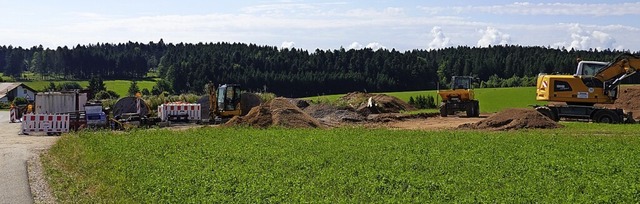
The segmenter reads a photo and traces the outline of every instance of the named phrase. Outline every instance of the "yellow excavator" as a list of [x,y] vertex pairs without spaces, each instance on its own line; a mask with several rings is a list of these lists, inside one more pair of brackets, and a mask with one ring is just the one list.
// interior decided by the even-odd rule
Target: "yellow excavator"
[[441,117],[447,117],[447,115],[452,115],[459,111],[465,111],[468,117],[478,117],[480,112],[479,111],[479,102],[475,98],[473,89],[472,84],[474,78],[470,76],[453,76],[451,83],[451,89],[447,90],[438,90],[438,94],[439,94],[441,98],[440,113]]
[[260,97],[255,94],[244,92],[239,84],[223,84],[216,88],[212,82],[207,87],[209,102],[209,114],[211,121],[216,123],[223,122],[235,116],[241,116],[245,115],[254,107],[260,105],[261,101]]
[[558,75],[538,74],[537,83],[536,100],[540,101],[559,102],[567,103],[562,105],[555,103],[550,105],[538,106],[534,106],[536,110],[553,120],[558,122],[561,118],[580,119],[603,123],[613,123],[634,122],[631,113],[626,113],[621,109],[613,109],[594,106],[596,104],[613,104],[618,97],[619,91],[619,86],[622,80],[636,73],[637,69],[640,68],[640,57],[627,53],[617,56],[615,59],[608,63],[595,62],[579,63],[576,74],[572,75]]

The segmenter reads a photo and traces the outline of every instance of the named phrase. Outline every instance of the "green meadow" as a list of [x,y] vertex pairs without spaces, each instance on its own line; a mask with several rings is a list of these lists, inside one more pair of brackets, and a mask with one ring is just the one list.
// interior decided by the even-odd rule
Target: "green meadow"
[[[132,81],[126,80],[105,80],[104,83],[107,89],[108,90],[112,90],[118,94],[122,97],[128,95],[128,91]],[[26,85],[36,90],[43,90],[50,85],[50,81],[28,81],[26,82],[21,82]],[[141,81],[136,81],[138,87],[141,90],[145,88],[150,91],[156,83],[156,81],[148,80],[143,80]],[[86,81],[54,81],[55,85],[66,82],[76,82],[83,87],[87,87],[89,83],[85,80]]]
[[78,133],[66,134],[43,157],[45,169],[56,198],[63,203],[320,203],[635,203],[640,202],[640,139],[635,125],[620,125],[577,123],[563,123],[566,128],[550,130],[527,130],[503,132],[454,130],[448,131],[416,131],[356,128],[318,129],[292,129],[272,128],[268,129],[207,127],[178,131],[163,129],[136,130],[124,133],[82,131]]

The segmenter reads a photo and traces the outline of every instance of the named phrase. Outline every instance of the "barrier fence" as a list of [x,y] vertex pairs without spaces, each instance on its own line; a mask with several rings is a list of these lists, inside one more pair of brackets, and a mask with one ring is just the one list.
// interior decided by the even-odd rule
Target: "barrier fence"
[[184,119],[185,120],[201,120],[201,104],[181,103],[169,103],[158,106],[158,117],[163,121]]
[[18,119],[19,119],[18,114],[18,112],[17,108],[12,107],[10,110],[10,122],[13,123],[19,122]]
[[38,132],[54,133],[58,133],[69,132],[70,124],[70,114],[25,114],[22,118],[22,124],[21,133],[26,134]]

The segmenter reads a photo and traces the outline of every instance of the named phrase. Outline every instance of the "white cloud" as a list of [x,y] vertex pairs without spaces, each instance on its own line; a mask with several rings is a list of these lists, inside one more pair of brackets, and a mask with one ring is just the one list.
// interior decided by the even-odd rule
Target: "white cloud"
[[450,39],[443,34],[441,27],[437,26],[434,26],[431,31],[432,36],[434,39],[429,43],[428,48],[430,50],[441,48],[449,47],[450,45]]
[[611,16],[634,15],[640,15],[640,9],[636,9],[640,6],[640,2],[620,3],[597,3],[593,4],[581,3],[540,3],[516,2],[511,4],[482,6],[466,6],[462,7],[458,6],[454,7],[418,7],[429,14],[449,13],[478,13],[501,14],[524,15],[556,15],[579,16]]
[[386,47],[381,44],[377,42],[372,42],[365,46],[367,48],[369,48],[375,51],[376,50],[382,49],[386,49]]
[[490,45],[501,45],[508,44],[511,42],[510,35],[503,33],[497,29],[492,27],[487,27],[486,30],[479,30],[482,35],[481,39],[477,42],[477,46],[482,47],[487,47]]
[[282,43],[280,48],[283,49],[288,48],[286,49],[291,49],[295,47],[295,42],[289,41],[286,41],[282,42]]
[[363,45],[357,42],[354,42],[350,44],[348,48],[349,49],[356,49],[354,50],[362,49],[363,47]]
[[561,42],[555,43],[554,46],[560,47],[564,47],[567,49],[586,50],[592,48],[600,50],[609,49],[616,49],[621,50],[625,48],[621,45],[617,45],[616,39],[610,34],[600,30],[592,30],[586,27],[579,24],[571,24],[568,29],[570,33],[571,43]]
[[381,18],[399,16],[403,16],[404,14],[404,9],[400,8],[393,7],[389,7],[382,10],[370,9],[354,9],[350,10],[345,13],[345,16],[351,17],[364,18],[372,18],[377,19]]

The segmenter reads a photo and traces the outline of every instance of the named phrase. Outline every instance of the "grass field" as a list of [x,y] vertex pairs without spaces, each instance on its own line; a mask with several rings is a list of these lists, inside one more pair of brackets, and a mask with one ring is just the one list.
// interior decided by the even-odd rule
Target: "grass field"
[[405,131],[378,129],[344,128],[326,130],[308,129],[197,128],[185,131],[155,130],[141,130],[122,134],[107,132],[83,132],[63,136],[42,159],[58,200],[67,203],[251,203],[274,202],[297,203],[306,202],[341,203],[428,203],[432,202],[497,203],[635,203],[640,202],[640,139],[635,126],[579,123],[564,123],[566,128],[554,130],[533,130],[502,132],[476,131]]
[[[506,108],[514,108],[518,107],[523,108],[536,104],[546,104],[546,102],[535,101],[535,87],[515,87],[513,88],[491,88],[475,89],[476,98],[480,103],[480,111],[483,113],[489,113],[498,112]],[[437,97],[436,90],[430,90],[426,91],[418,91],[398,92],[382,93],[397,97],[405,101],[408,101],[410,97],[415,97],[419,95]],[[336,95],[332,95],[308,97],[308,99],[320,101],[334,101],[345,94],[338,94]],[[437,112],[437,110],[433,110],[432,112]]]
[[[128,95],[128,91],[131,81],[127,80],[105,80],[104,82],[107,89],[114,91],[122,97],[126,96]],[[43,90],[49,86],[50,81],[31,81],[29,82],[21,82],[26,85],[36,90]],[[143,81],[136,81],[138,86],[141,90],[146,88],[150,91],[157,82],[149,80],[145,80]],[[83,87],[88,87],[88,81],[71,81],[76,82]],[[71,82],[69,81],[54,81],[55,85],[66,82]]]

